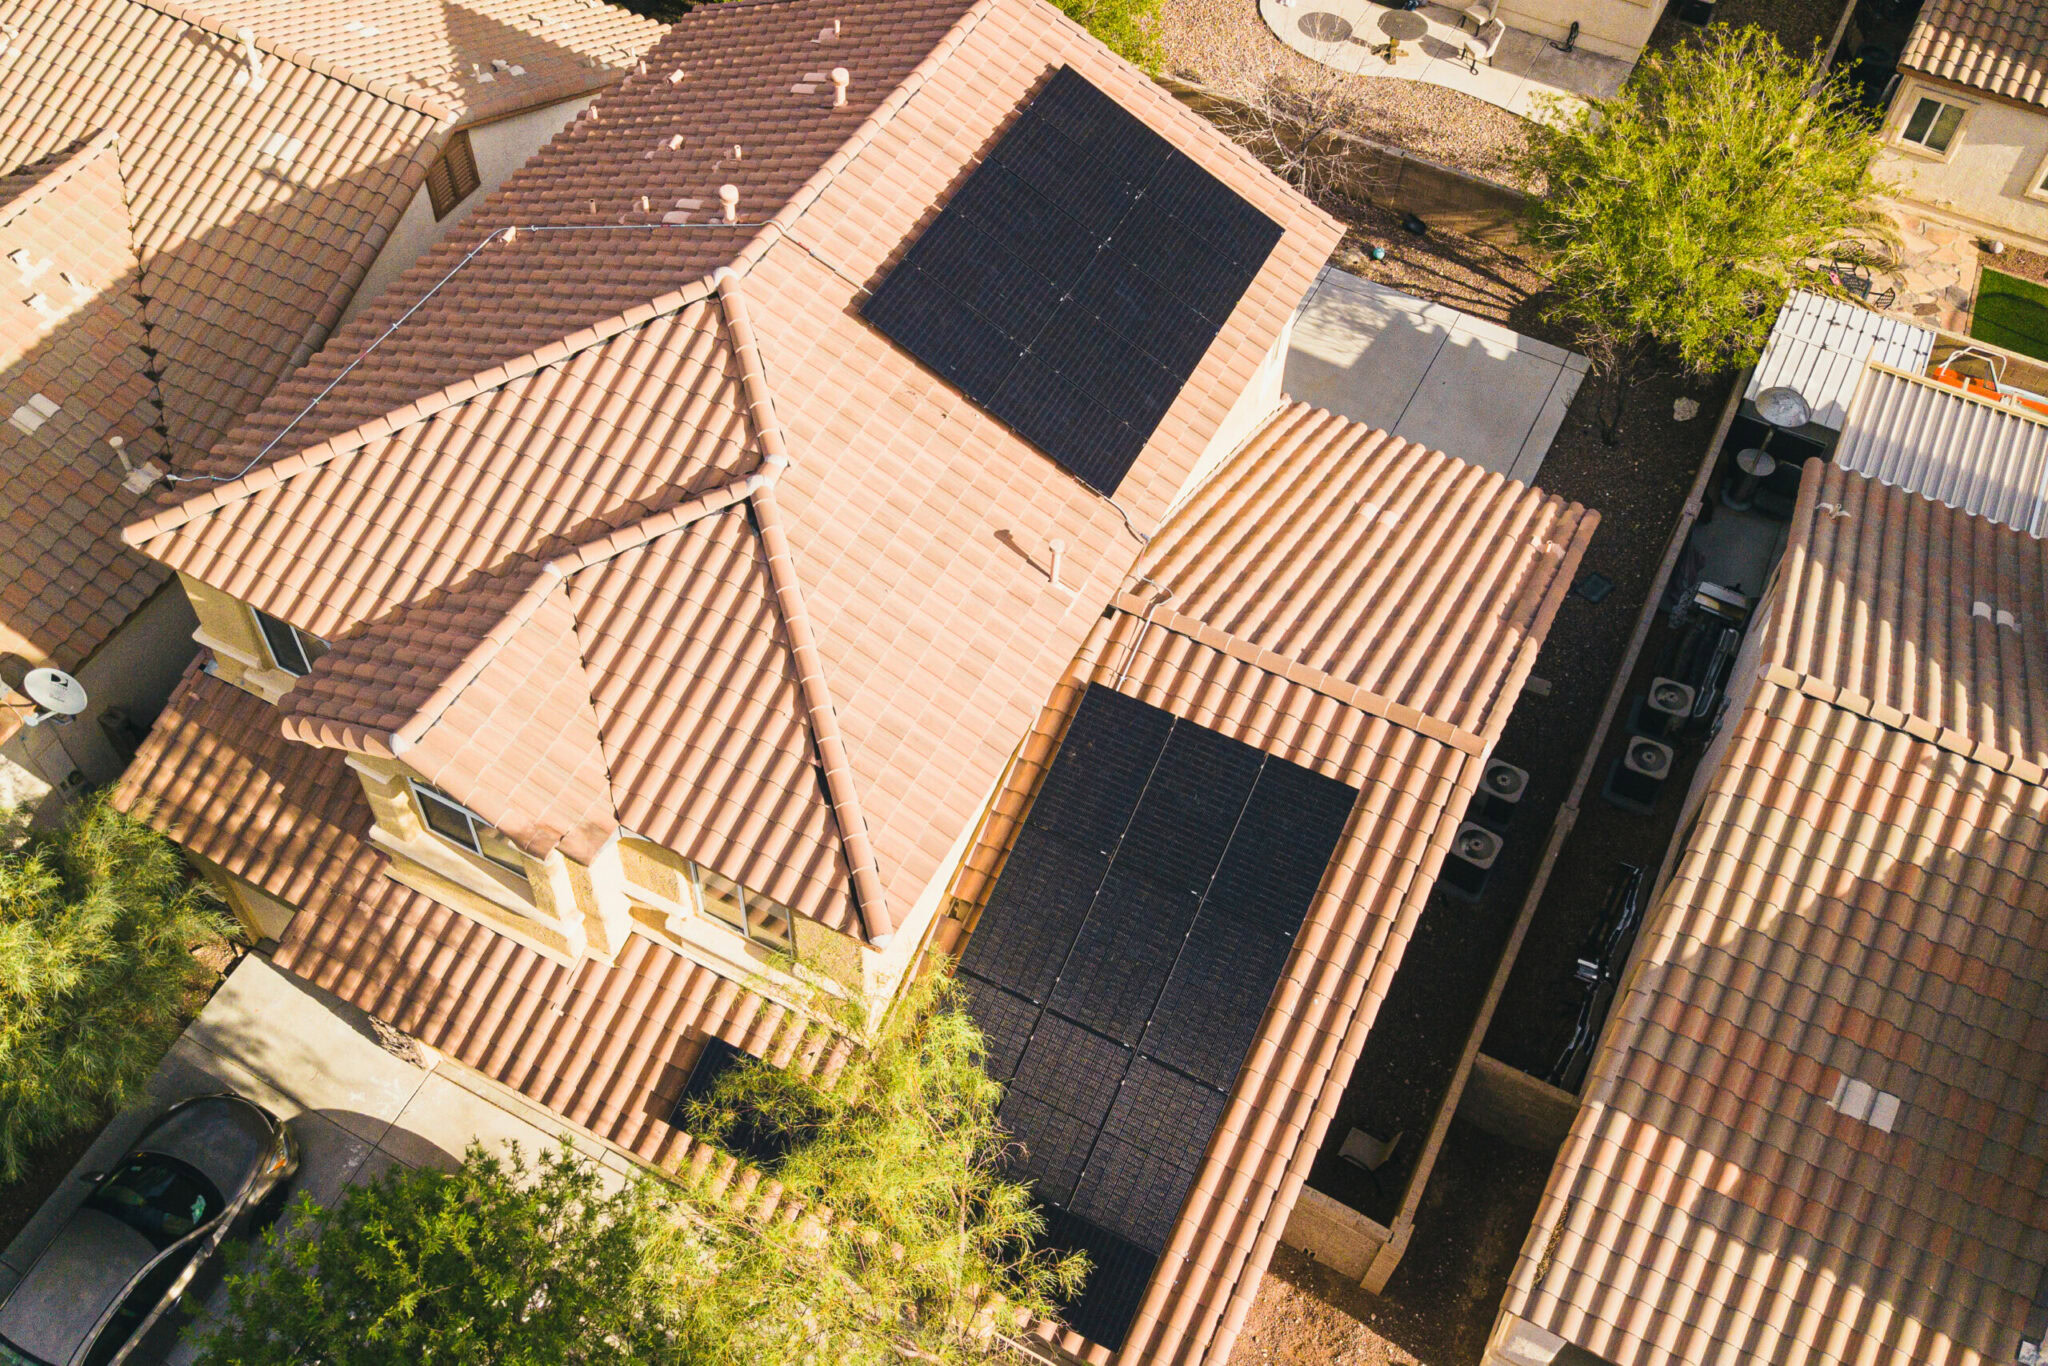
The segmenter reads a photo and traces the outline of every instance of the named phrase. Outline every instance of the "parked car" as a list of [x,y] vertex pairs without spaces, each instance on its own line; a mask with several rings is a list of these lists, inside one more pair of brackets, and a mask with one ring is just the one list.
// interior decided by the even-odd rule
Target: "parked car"
[[174,1313],[182,1298],[218,1273],[222,1246],[231,1238],[244,1238],[278,1214],[287,1183],[299,1164],[299,1144],[284,1123],[262,1107],[230,1093],[191,1098],[173,1106],[147,1128],[127,1155],[110,1172],[89,1174],[92,1191],[0,1305],[0,1366],[113,1366],[137,1358],[143,1346],[166,1347],[175,1331]]

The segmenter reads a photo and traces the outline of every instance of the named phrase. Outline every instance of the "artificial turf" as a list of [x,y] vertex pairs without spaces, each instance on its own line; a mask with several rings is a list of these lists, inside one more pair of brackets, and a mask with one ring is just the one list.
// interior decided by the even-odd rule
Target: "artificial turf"
[[1986,267],[1982,272],[1970,330],[1972,337],[2019,353],[2048,360],[2048,286],[2005,274]]

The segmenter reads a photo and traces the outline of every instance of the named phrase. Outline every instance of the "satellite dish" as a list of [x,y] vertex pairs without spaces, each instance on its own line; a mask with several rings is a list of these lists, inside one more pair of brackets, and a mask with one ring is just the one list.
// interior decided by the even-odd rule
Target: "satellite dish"
[[1756,396],[1755,405],[1760,415],[1774,427],[1785,428],[1804,427],[1811,419],[1811,407],[1797,390],[1788,386],[1774,386],[1763,390]]
[[55,716],[71,717],[81,714],[87,707],[87,692],[76,678],[65,672],[50,668],[37,668],[28,672],[22,686],[25,693],[38,707]]

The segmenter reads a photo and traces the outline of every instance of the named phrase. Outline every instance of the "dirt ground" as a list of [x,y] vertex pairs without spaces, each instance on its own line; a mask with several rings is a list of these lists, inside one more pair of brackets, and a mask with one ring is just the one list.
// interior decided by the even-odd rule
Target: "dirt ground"
[[1452,1125],[1427,1195],[1415,1239],[1383,1295],[1377,1296],[1300,1253],[1284,1248],[1277,1255],[1231,1357],[1232,1366],[1469,1366],[1478,1362],[1524,1238],[1534,1218],[1554,1154],[1513,1147],[1461,1121]]
[[1291,49],[1274,36],[1258,13],[1256,0],[1164,0],[1158,14],[1165,73],[1227,92],[1254,73],[1269,71],[1300,74],[1329,72],[1354,90],[1360,114],[1357,131],[1364,136],[1479,175],[1508,181],[1508,161],[1524,142],[1528,125],[1521,117],[1475,97],[1423,82],[1334,73]]
[[96,1125],[39,1149],[30,1159],[27,1172],[21,1180],[0,1187],[0,1249],[11,1242],[46,1200],[58,1187],[97,1137],[101,1125]]

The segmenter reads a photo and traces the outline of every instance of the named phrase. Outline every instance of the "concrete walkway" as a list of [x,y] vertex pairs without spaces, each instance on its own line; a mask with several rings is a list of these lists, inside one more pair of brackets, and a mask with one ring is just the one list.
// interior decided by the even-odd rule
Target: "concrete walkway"
[[[229,1089],[258,1102],[288,1120],[303,1146],[302,1166],[292,1189],[331,1204],[348,1187],[374,1178],[396,1165],[453,1167],[472,1139],[492,1147],[515,1140],[528,1155],[554,1144],[565,1125],[504,1088],[399,1038],[383,1036],[365,1014],[252,955],[241,960],[203,1011],[168,1053],[149,1084],[149,1101],[114,1118],[79,1163],[73,1175],[104,1170],[127,1150],[146,1123],[176,1099]],[[0,1256],[0,1294],[11,1288],[84,1196],[85,1183],[67,1180]],[[631,1159],[586,1137],[577,1146],[623,1178]],[[174,1364],[190,1360],[190,1351],[182,1346],[168,1358]]]
[[1485,319],[1413,297],[1328,266],[1307,297],[1295,325],[1282,384],[1290,396],[1397,434],[1526,483],[1532,482],[1589,367],[1585,358]]
[[[1372,0],[1259,0],[1259,13],[1279,40],[1319,63],[1359,75],[1420,81],[1458,90],[1527,118],[1537,118],[1551,108],[1560,114],[1617,93],[1634,64],[1581,49],[1568,54],[1539,36],[1509,28],[1490,62],[1481,60],[1474,71],[1462,54],[1472,28],[1460,24],[1463,11],[1433,2],[1416,11],[1394,10]],[[1398,39],[1397,57],[1389,63],[1385,48],[1390,39]]]

